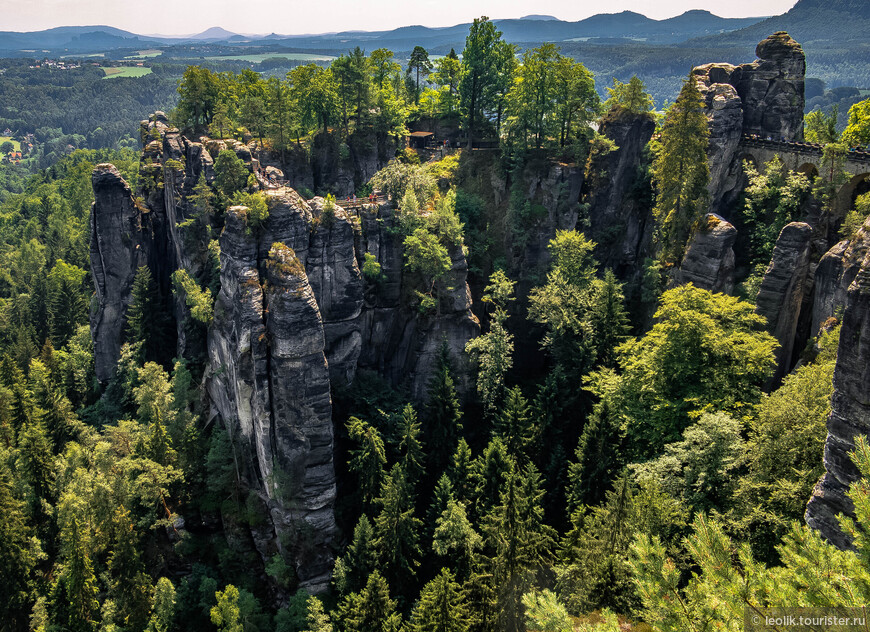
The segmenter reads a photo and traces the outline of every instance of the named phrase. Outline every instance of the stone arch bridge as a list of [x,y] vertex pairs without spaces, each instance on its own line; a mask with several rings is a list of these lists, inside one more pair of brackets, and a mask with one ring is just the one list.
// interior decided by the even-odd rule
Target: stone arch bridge
[[[743,135],[739,145],[739,150],[742,154],[742,159],[751,162],[757,169],[778,155],[786,168],[806,175],[812,178],[818,176],[822,168],[823,145],[793,141],[772,140],[755,135]],[[844,169],[849,177],[840,192],[837,204],[842,213],[849,208],[858,194],[870,191],[870,152],[852,147],[845,156]]]

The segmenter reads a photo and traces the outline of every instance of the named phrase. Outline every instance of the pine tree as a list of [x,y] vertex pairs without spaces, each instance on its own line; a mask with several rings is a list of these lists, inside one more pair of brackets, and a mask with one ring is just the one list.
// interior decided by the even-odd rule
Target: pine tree
[[137,269],[131,293],[131,298],[126,315],[127,323],[125,333],[127,341],[132,345],[140,345],[143,361],[163,362],[169,353],[167,335],[168,322],[167,311],[162,304],[150,269],[146,266],[142,266]]
[[314,596],[309,596],[307,603],[307,626],[304,632],[333,632],[333,628],[328,615],[324,610],[323,605],[320,599]]
[[57,624],[62,625],[72,632],[93,632],[96,628],[99,611],[97,580],[94,572],[89,549],[90,541],[78,519],[74,519],[70,525],[64,529],[65,559],[63,569],[54,586],[51,605],[54,612],[53,620]]
[[473,564],[475,554],[482,544],[482,538],[475,530],[467,516],[464,504],[450,499],[444,511],[436,520],[432,548],[433,552],[442,559],[449,560],[450,564],[460,579],[465,580],[469,578]]
[[457,499],[469,503],[475,498],[478,484],[475,469],[475,464],[470,447],[464,438],[460,438],[449,467],[448,472],[453,492]]
[[41,507],[42,501],[47,501],[51,499],[51,489],[54,478],[53,465],[53,456],[50,442],[40,416],[25,424],[19,434],[19,470],[31,487],[34,495],[33,504],[35,512],[33,516],[45,517]]
[[519,632],[523,630],[521,597],[534,586],[536,573],[544,568],[551,558],[554,545],[555,531],[544,523],[541,502],[544,493],[540,486],[540,475],[531,464],[521,473],[515,465],[511,465],[500,494],[500,503],[487,518],[486,525],[488,546],[494,553],[491,561],[493,581],[497,594],[498,612],[501,629],[510,632]]
[[451,481],[445,472],[440,478],[436,484],[431,502],[427,514],[427,519],[426,526],[428,537],[431,538],[435,528],[437,520],[446,508],[449,501],[454,500]]
[[165,577],[158,578],[158,580],[154,589],[154,594],[151,605],[151,613],[146,632],[169,632],[175,614],[176,596],[176,591],[172,581]]
[[425,440],[428,451],[427,466],[432,477],[444,471],[456,449],[458,438],[462,430],[462,413],[451,373],[449,350],[445,340],[442,344],[435,371],[428,385],[428,398],[425,410]]
[[[613,393],[604,393],[600,401],[596,404],[583,432],[576,451],[577,461],[569,465],[569,479],[568,498],[569,506],[573,512],[584,505],[594,506],[600,504],[619,470],[624,465],[621,458],[623,437],[618,410],[613,406]],[[600,375],[612,375],[607,372]]]
[[239,595],[239,591],[234,585],[230,584],[225,587],[224,591],[215,592],[217,603],[210,611],[210,617],[212,622],[217,628],[219,632],[244,632],[244,628],[240,620]]
[[469,632],[471,625],[471,618],[464,592],[449,569],[443,568],[438,576],[427,584],[422,590],[418,604],[414,611],[411,627],[412,632]]
[[477,513],[481,516],[488,512],[499,500],[499,494],[506,476],[515,462],[508,453],[504,443],[499,437],[494,437],[476,461],[478,485],[477,496]]
[[594,281],[594,296],[590,319],[594,332],[596,365],[602,365],[606,367],[615,367],[617,358],[616,347],[626,340],[629,329],[629,318],[624,306],[624,297],[621,284],[612,270],[608,268],[605,272],[603,279]]
[[120,506],[116,511],[113,522],[114,534],[111,552],[108,563],[108,570],[110,577],[108,598],[115,602],[117,622],[136,630],[144,629],[148,621],[151,608],[152,588],[150,577],[145,573],[145,567],[141,559],[139,539],[129,512]]
[[479,366],[477,381],[477,390],[488,415],[494,415],[504,395],[506,374],[511,369],[513,361],[513,335],[507,330],[506,323],[508,316],[507,307],[512,300],[515,282],[510,280],[502,270],[498,270],[490,276],[490,284],[485,289],[483,301],[494,305],[494,310],[490,322],[490,331],[466,343],[466,352],[475,356]]
[[421,521],[414,516],[414,508],[405,472],[400,465],[396,463],[383,483],[380,496],[377,501],[381,509],[375,520],[376,539],[375,544],[378,556],[379,567],[394,584],[405,588],[409,587],[419,565],[420,549],[419,544]]
[[679,95],[667,113],[658,142],[655,147],[656,154],[652,170],[656,186],[656,202],[653,211],[656,222],[658,248],[662,262],[678,265],[681,261],[691,232],[706,210],[708,195],[709,168],[706,154],[709,132],[700,93],[694,77],[690,76],[684,83]]

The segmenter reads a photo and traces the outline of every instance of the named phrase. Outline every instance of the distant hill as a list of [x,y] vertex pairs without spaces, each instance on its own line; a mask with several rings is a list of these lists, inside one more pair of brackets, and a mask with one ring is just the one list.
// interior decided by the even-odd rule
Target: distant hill
[[54,49],[73,48],[77,50],[94,47],[125,47],[138,45],[140,38],[136,34],[113,27],[102,25],[96,26],[76,26],[58,27],[46,30],[30,32],[14,32],[6,31],[0,32],[0,50],[33,49]]
[[[182,42],[200,42],[238,44],[242,42],[280,44],[296,48],[347,49],[358,45],[367,49],[385,46],[397,51],[409,51],[418,45],[437,50],[463,47],[470,24],[460,24],[450,27],[436,28],[414,25],[391,30],[370,32],[352,31],[316,35],[280,36],[274,34],[258,37],[243,36],[216,26],[196,35],[177,37],[141,36],[107,26],[67,27],[29,33],[0,32],[0,51],[20,51],[28,49],[73,49],[78,51],[100,48],[108,49],[125,48],[146,43],[176,44]],[[507,41],[523,44],[535,44],[546,41],[554,43],[591,40],[610,41],[620,39],[658,44],[671,44],[694,38],[741,29],[764,18],[721,18],[707,11],[692,11],[664,20],[653,20],[637,13],[625,11],[620,13],[596,15],[577,22],[562,21],[548,15],[529,15],[524,18],[493,20]]]
[[[620,39],[658,44],[671,44],[706,35],[717,34],[743,28],[764,19],[763,17],[749,18],[721,18],[707,11],[697,10],[664,20],[654,20],[635,12],[626,11],[614,14],[601,14],[575,22],[562,21],[549,16],[535,15],[517,19],[499,19],[493,20],[507,41],[522,44],[546,42],[561,42]],[[439,51],[463,47],[470,24],[461,24],[448,27],[434,28],[417,25],[402,27],[388,31],[361,32],[348,31],[331,34],[288,37],[284,39],[268,38],[273,43],[280,42],[288,46],[321,49],[340,43],[345,49],[357,45],[366,48],[383,45],[397,51],[411,50],[416,45]]]
[[811,44],[823,48],[840,48],[847,42],[861,42],[865,47],[870,41],[870,0],[799,0],[792,9],[782,15],[768,18],[753,25],[728,33],[706,37],[684,43],[688,46],[709,46],[713,47],[742,45],[759,41],[771,33],[783,30],[788,32],[796,40],[805,46]]
[[220,27],[214,26],[198,34],[190,36],[184,39],[197,40],[213,40],[218,41],[231,39],[235,37],[239,37],[238,34],[228,31]]

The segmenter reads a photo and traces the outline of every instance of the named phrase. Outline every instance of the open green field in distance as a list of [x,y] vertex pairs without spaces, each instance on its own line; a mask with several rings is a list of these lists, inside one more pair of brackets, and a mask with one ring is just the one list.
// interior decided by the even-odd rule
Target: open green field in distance
[[265,53],[261,54],[239,55],[216,56],[201,58],[210,61],[244,61],[252,63],[259,63],[266,59],[277,58],[286,59],[290,61],[310,62],[325,61],[331,61],[337,58],[333,56],[304,53]]
[[123,77],[141,77],[151,73],[152,72],[151,68],[135,66],[125,66],[123,67],[104,67],[102,68],[106,75],[104,79]]
[[156,57],[162,55],[162,51],[155,49],[138,50],[136,55],[126,56],[125,59],[136,59],[151,58]]
[[13,151],[20,151],[20,145],[19,141],[14,140],[10,137],[6,136],[0,136],[0,146],[7,141],[12,143],[14,147]]

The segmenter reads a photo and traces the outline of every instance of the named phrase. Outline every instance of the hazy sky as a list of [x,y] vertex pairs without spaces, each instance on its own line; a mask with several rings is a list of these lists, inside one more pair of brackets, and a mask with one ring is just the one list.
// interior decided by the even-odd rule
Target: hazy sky
[[655,19],[669,18],[690,9],[707,9],[723,17],[739,17],[781,14],[794,5],[796,0],[615,0],[605,1],[571,0],[209,0],[0,0],[0,30],[29,31],[65,25],[89,25],[104,24],[139,33],[192,34],[213,26],[220,26],[234,32],[266,34],[272,32],[287,34],[318,33],[352,29],[379,30],[407,25],[446,26],[471,21],[474,17],[509,18],[532,14],[548,14],[564,20],[578,20],[597,13],[613,13],[631,9]]

